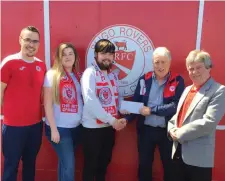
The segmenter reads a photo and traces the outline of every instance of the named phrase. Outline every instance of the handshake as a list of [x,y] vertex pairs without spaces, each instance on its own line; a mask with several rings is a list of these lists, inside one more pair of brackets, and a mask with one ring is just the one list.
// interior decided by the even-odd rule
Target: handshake
[[127,123],[127,120],[124,118],[120,118],[122,119],[116,119],[113,124],[114,125],[112,125],[115,130],[119,131],[123,129],[123,127],[124,129]]

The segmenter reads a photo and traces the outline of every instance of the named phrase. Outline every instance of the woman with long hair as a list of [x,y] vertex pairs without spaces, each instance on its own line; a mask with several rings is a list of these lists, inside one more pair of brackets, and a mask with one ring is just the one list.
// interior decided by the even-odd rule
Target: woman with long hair
[[45,129],[46,135],[51,144],[56,152],[58,157],[58,181],[74,181],[75,165],[75,148],[79,142],[80,132],[80,123],[82,114],[83,104],[81,93],[80,82],[79,64],[79,60],[77,52],[73,45],[69,43],[63,43],[58,46],[56,53],[53,67],[46,73],[44,85],[44,103],[46,118],[46,124]]

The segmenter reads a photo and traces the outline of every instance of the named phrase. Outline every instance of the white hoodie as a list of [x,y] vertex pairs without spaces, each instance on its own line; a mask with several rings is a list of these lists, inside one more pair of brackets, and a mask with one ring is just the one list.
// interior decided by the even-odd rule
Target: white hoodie
[[[116,117],[114,117],[103,108],[102,103],[97,95],[97,89],[96,80],[100,80],[98,79],[102,77],[98,74],[100,70],[96,64],[93,64],[93,65],[87,68],[84,72],[81,79],[81,86],[84,103],[83,111],[82,124],[84,127],[89,128],[98,128],[107,127],[113,125],[113,124],[116,119]],[[111,99],[111,103],[107,102],[106,104],[110,104],[115,105],[115,96],[113,96],[118,90],[118,78],[116,74],[114,73],[104,74],[101,70],[101,74],[103,74],[106,80],[103,80],[103,84],[108,82],[108,87],[107,85],[102,87],[105,91],[105,89],[109,90],[110,89],[112,94]],[[116,83],[114,87],[110,82],[113,78]],[[123,97],[119,96],[118,101],[118,105],[120,105],[120,103],[122,98]],[[116,112],[118,112],[119,108],[119,106],[116,107]],[[99,120],[103,123],[100,124],[95,120]],[[114,90],[115,86],[117,89],[117,91]]]

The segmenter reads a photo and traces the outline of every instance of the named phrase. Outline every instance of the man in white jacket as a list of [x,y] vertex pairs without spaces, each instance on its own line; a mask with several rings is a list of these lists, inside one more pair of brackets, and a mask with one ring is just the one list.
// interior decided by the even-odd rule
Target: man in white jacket
[[105,177],[107,169],[111,159],[112,154],[112,150],[115,142],[115,130],[119,130],[123,129],[126,125],[126,119],[118,119],[119,115],[119,107],[120,99],[118,89],[118,78],[117,74],[111,71],[112,63],[115,57],[115,46],[109,40],[103,39],[97,42],[95,46],[95,60],[93,60],[92,65],[85,70],[82,77],[81,81],[81,85],[84,102],[82,124],[84,128],[83,131],[83,146],[84,160],[83,177],[83,181],[105,181]]

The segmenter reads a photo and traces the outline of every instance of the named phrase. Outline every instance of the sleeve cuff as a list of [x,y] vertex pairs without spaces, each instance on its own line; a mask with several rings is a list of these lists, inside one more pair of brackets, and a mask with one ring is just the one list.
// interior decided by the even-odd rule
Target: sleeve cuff
[[5,84],[7,84],[8,81],[4,79],[3,80],[1,76],[1,82]]
[[155,114],[157,111],[157,106],[153,106],[152,108],[151,106],[151,113]]
[[178,129],[176,133],[178,142],[182,144],[184,142],[182,134],[182,132]]
[[116,119],[113,117],[111,117],[108,121],[110,125],[113,125]]

